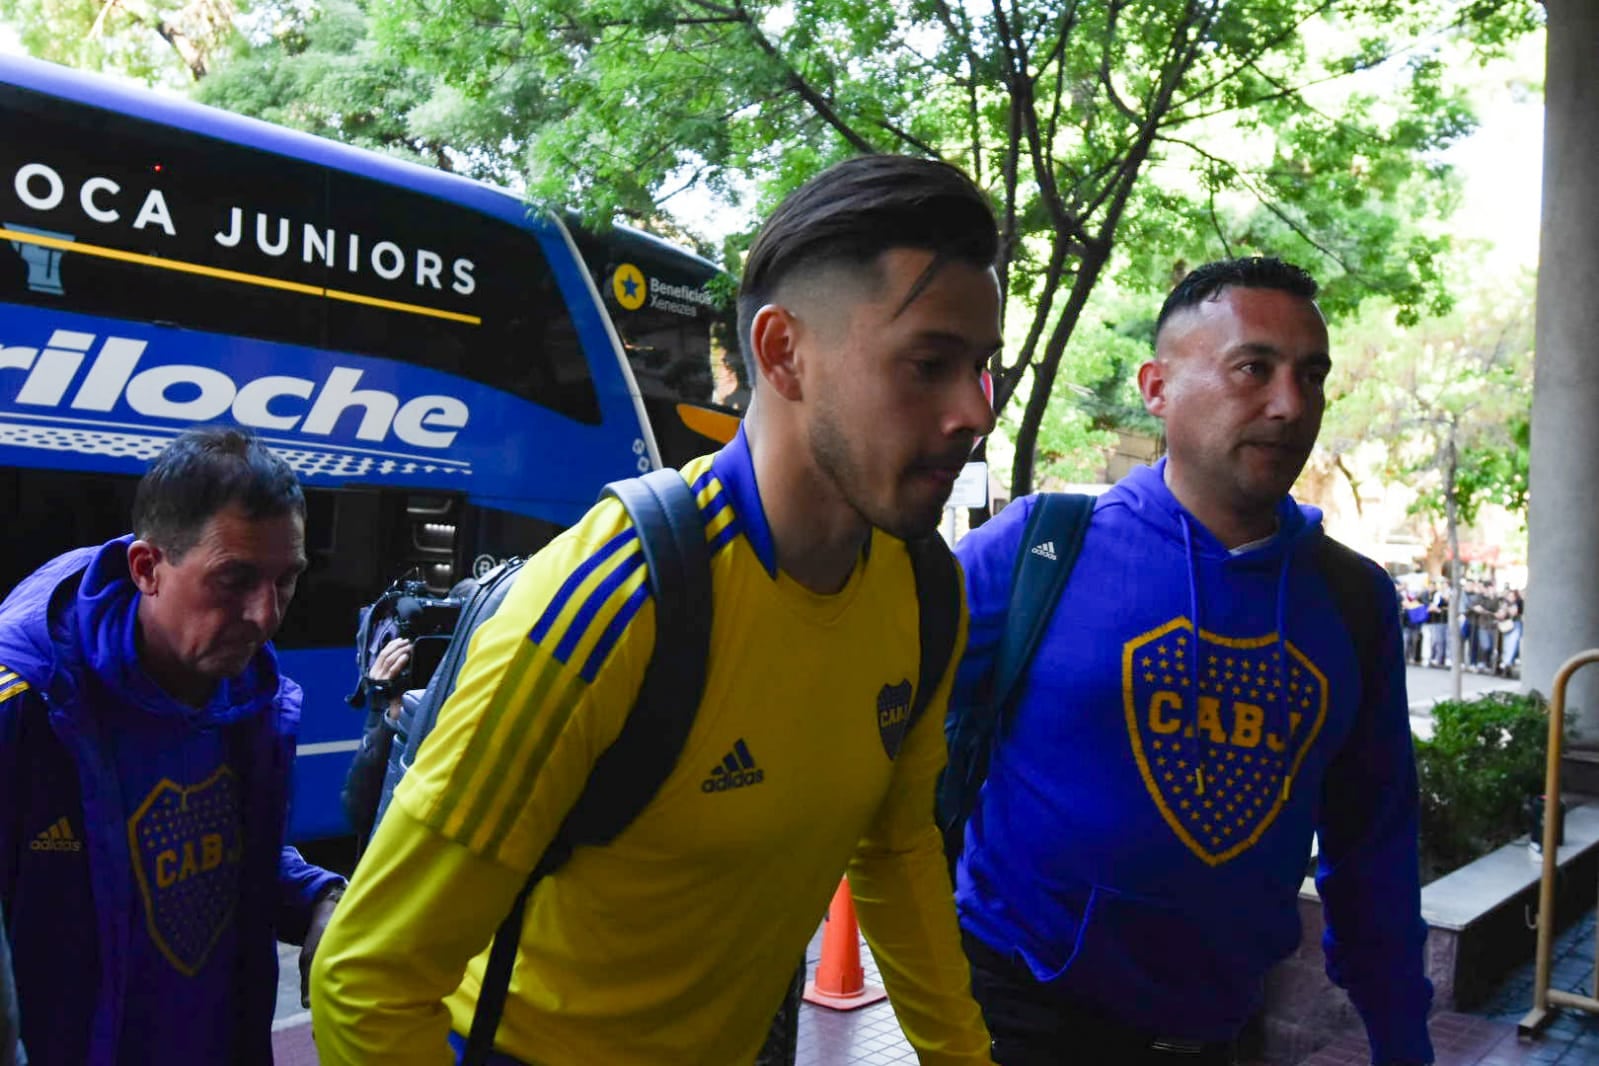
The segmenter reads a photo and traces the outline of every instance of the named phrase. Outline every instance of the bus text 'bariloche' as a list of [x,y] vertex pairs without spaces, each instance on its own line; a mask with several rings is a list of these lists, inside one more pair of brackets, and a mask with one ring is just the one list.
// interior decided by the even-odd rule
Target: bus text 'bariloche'
[[259,429],[329,436],[345,412],[356,408],[362,413],[356,439],[381,443],[391,436],[416,448],[447,449],[471,417],[467,403],[448,395],[424,395],[405,400],[386,390],[359,388],[362,370],[334,365],[320,381],[287,375],[263,375],[242,383],[216,367],[187,364],[170,364],[137,370],[148,342],[124,337],[105,336],[91,362],[87,357],[97,338],[95,334],[56,328],[43,348],[0,343],[0,369],[27,373],[14,399],[17,405],[109,413],[124,399],[131,409],[144,417],[201,423],[229,414],[240,424]]

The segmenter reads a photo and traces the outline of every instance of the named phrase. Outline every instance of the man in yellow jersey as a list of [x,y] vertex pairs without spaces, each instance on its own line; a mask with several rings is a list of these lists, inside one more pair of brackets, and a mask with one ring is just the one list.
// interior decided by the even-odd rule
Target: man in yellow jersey
[[[677,766],[642,814],[609,846],[579,848],[565,866],[539,883],[528,904],[515,971],[495,1043],[497,1063],[719,1066],[749,1064],[844,870],[899,1020],[924,1064],[989,1064],[989,1039],[970,991],[931,799],[945,756],[942,728],[950,672],[925,713],[897,744],[879,726],[878,697],[919,676],[919,607],[905,539],[930,534],[974,440],[993,427],[980,373],[1000,343],[996,226],[985,198],[957,169],[928,161],[876,155],[847,161],[821,174],[779,206],[749,252],[739,300],[739,330],[755,398],[736,440],[681,471],[700,502],[712,555],[713,630],[703,699]],[[476,632],[456,690],[389,809],[316,957],[311,1003],[323,1064],[446,1063],[470,1026],[490,937],[632,707],[654,644],[654,612],[638,542],[618,502],[606,501],[530,560],[494,616]]]

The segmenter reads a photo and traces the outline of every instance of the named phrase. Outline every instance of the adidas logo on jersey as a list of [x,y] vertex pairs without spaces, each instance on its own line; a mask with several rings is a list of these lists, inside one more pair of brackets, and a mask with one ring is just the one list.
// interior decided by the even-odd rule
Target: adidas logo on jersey
[[1046,541],[1034,546],[1031,550],[1031,554],[1037,555],[1043,558],[1053,561],[1058,560],[1053,541]]
[[82,843],[75,837],[67,817],[64,816],[46,830],[37,835],[29,844],[30,851],[67,851],[78,852],[82,850]]
[[758,767],[744,740],[740,738],[729,753],[725,755],[721,763],[714,767],[710,774],[702,783],[702,791],[708,793],[720,792],[762,783],[765,774]]

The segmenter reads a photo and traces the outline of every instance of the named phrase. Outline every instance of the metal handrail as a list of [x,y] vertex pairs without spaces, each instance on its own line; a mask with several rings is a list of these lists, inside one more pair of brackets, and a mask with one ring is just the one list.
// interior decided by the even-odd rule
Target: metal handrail
[[[1555,918],[1555,881],[1557,873],[1557,842],[1560,829],[1560,765],[1564,744],[1564,724],[1566,691],[1570,678],[1579,668],[1599,661],[1599,648],[1578,653],[1567,660],[1555,674],[1550,706],[1543,828],[1543,859],[1540,883],[1534,994],[1533,1006],[1517,1026],[1522,1035],[1534,1035],[1551,1021],[1558,1008],[1567,1007],[1599,1015],[1599,998],[1550,989]],[[1599,983],[1599,934],[1596,934],[1596,983]]]

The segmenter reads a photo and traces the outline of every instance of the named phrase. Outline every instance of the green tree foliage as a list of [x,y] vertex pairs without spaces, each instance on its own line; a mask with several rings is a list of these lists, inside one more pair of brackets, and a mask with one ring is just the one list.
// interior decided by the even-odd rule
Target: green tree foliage
[[1331,399],[1320,443],[1331,453],[1347,452],[1364,440],[1386,440],[1385,476],[1417,489],[1416,511],[1444,518],[1452,507],[1460,524],[1471,525],[1483,504],[1494,503],[1516,512],[1526,508],[1533,351],[1531,278],[1498,291],[1467,293],[1453,312],[1406,327],[1390,307],[1375,307],[1343,331],[1337,343],[1344,391]]
[[182,84],[204,78],[228,48],[239,12],[233,0],[0,0],[0,18],[16,28],[24,46],[34,55],[76,67],[117,71],[154,83]]
[[15,27],[31,54],[73,66],[127,75],[157,85],[186,86],[200,102],[505,185],[520,182],[520,154],[515,148],[546,115],[545,100],[532,85],[520,84],[517,92],[490,93],[472,101],[425,72],[411,68],[373,39],[371,18],[363,0],[0,0],[0,17]]
[[1166,286],[1179,264],[1230,253],[1271,252],[1301,261],[1326,281],[1326,305],[1336,313],[1380,292],[1411,317],[1448,304],[1437,263],[1445,241],[1414,221],[1447,208],[1448,188],[1435,153],[1472,126],[1462,95],[1449,84],[1446,58],[1490,53],[1540,18],[1530,0],[1257,0],[1246,5],[1212,0],[997,0],[988,6],[935,0],[766,0],[377,0],[378,36],[412,67],[434,73],[470,99],[486,99],[513,83],[534,84],[560,104],[527,142],[525,167],[533,194],[550,203],[579,203],[600,217],[647,214],[687,183],[735,198],[746,178],[758,188],[761,209],[828,162],[858,151],[903,151],[962,164],[994,197],[1007,241],[1001,272],[1011,309],[1027,316],[1021,342],[996,362],[996,399],[1003,408],[1030,381],[1017,427],[1013,492],[1027,492],[1064,354],[1117,247],[1133,248],[1125,272],[1130,284]]
[[435,76],[412,67],[373,40],[368,10],[356,0],[324,0],[309,18],[295,9],[280,9],[272,19],[261,18],[267,9],[257,8],[253,29],[235,42],[233,57],[195,87],[194,95],[204,103],[501,184],[514,184],[521,178],[512,143],[527,137],[547,110],[537,85],[518,83],[474,101],[438,81]]
[[[1137,369],[1152,353],[1158,297],[1151,294],[1126,292],[1113,283],[1102,284],[1091,298],[1063,358],[1063,372],[1045,410],[1034,451],[1035,472],[1039,481],[1090,482],[1105,478],[1105,452],[1116,445],[1121,432],[1158,438],[1161,424],[1145,411],[1136,381]],[[1004,420],[1011,435],[1017,435],[1024,405],[1013,403]]]
[[[1527,408],[1509,414],[1501,432],[1488,442],[1469,445],[1462,449],[1456,479],[1462,520],[1468,525],[1475,524],[1477,511],[1483,503],[1495,503],[1520,516],[1525,527],[1528,496],[1530,460],[1530,380],[1527,384]],[[1429,496],[1428,507],[1434,514],[1443,510],[1434,496]],[[1513,381],[1510,387],[1515,389],[1520,382]]]
[[[1533,359],[1530,278],[1521,283],[1467,295],[1454,312],[1405,327],[1391,309],[1374,309],[1342,335],[1338,349],[1347,368],[1338,375],[1347,388],[1331,401],[1321,437],[1323,451],[1339,457],[1367,439],[1386,441],[1384,476],[1411,485],[1418,492],[1414,510],[1444,518],[1450,559],[1459,559],[1459,528],[1472,523],[1484,502],[1522,510],[1526,503]],[[1458,641],[1459,567],[1451,567],[1451,643]],[[1460,697],[1462,661],[1457,648],[1453,656],[1455,696]]]

